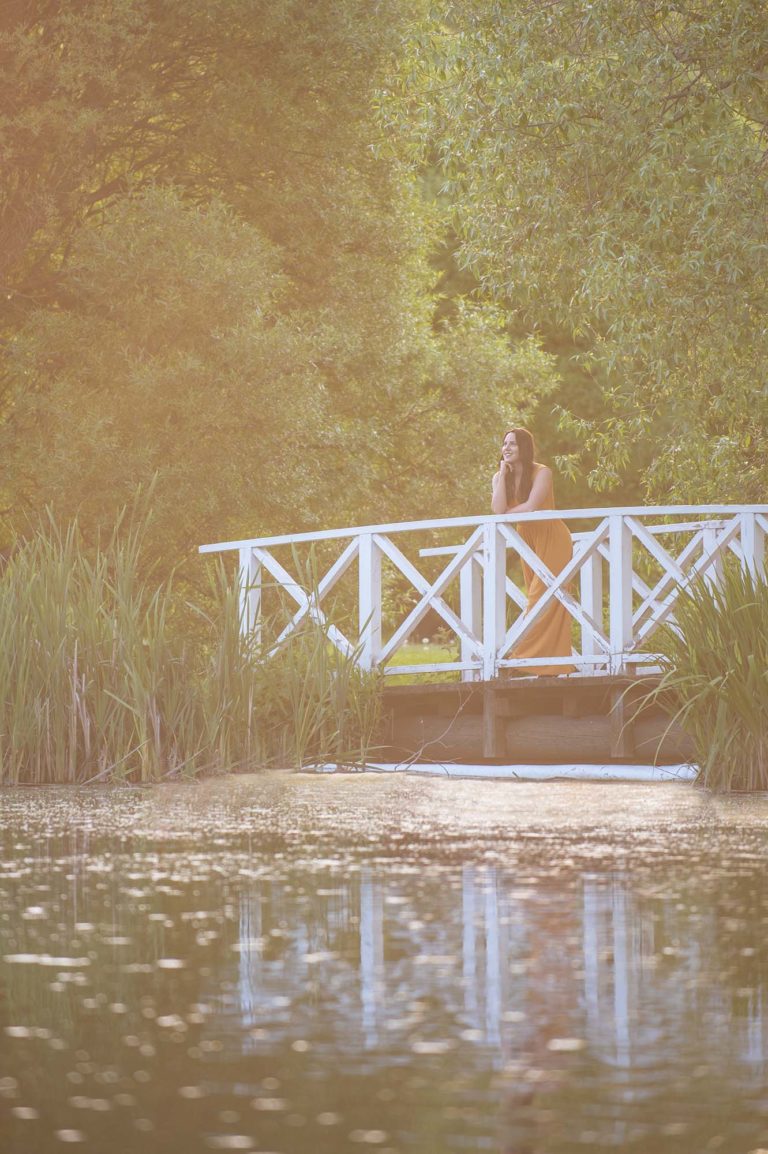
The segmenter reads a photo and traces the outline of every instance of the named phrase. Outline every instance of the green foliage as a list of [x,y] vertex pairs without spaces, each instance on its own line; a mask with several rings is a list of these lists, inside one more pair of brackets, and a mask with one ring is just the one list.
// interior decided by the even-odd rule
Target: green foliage
[[0,493],[6,543],[48,505],[63,522],[76,514],[87,540],[110,530],[119,509],[140,486],[157,477],[150,549],[167,570],[201,541],[313,527],[484,508],[499,428],[532,400],[526,367],[549,389],[552,365],[526,347],[516,354],[497,315],[477,308],[460,310],[436,332],[429,253],[442,224],[411,188],[398,159],[382,156],[371,96],[420,4],[389,0],[372,7],[363,0],[162,0],[85,0],[66,9],[39,1],[6,5],[0,18],[2,81],[0,208],[3,352],[0,356]]
[[680,597],[676,611],[680,634],[668,628],[660,633],[657,647],[663,656],[664,675],[652,698],[659,698],[694,740],[701,784],[717,791],[742,790],[768,790],[768,582],[735,564],[728,566],[720,583],[714,586],[700,580]]
[[[444,663],[455,662],[459,660],[458,646],[449,636],[436,641],[409,642],[399,647],[390,664],[413,666],[435,663]],[[460,674],[456,671],[441,672],[436,671],[415,674],[387,676],[386,685],[395,685],[400,684],[457,682]]]
[[[409,399],[392,418],[385,434],[388,458],[386,496],[387,520],[479,514],[489,510],[491,478],[497,467],[501,440],[506,427],[526,421],[542,398],[552,393],[559,381],[554,357],[545,352],[535,336],[511,345],[497,311],[468,307],[460,309],[457,319],[440,329],[432,342],[426,374]],[[381,506],[374,520],[381,520]]]
[[[764,385],[768,363],[768,332],[764,324],[768,262],[765,159],[767,26],[763,2],[658,4],[653,0],[569,0],[533,6],[523,0],[441,0],[413,29],[398,72],[381,90],[382,122],[389,133],[409,139],[414,164],[441,167],[444,194],[454,208],[459,265],[469,267],[485,293],[528,324],[571,335],[579,365],[599,389],[602,405],[582,408],[576,398],[563,397],[565,435],[582,443],[594,487],[607,488],[645,464],[647,495],[684,500],[759,501],[768,481],[768,399]],[[732,461],[724,472],[712,467],[713,456]]]
[[541,456],[567,475],[557,487],[563,505],[592,504],[584,477],[622,504],[651,499],[757,501],[768,483],[765,158],[766,23],[761,3],[656,4],[649,0],[564,0],[558,5],[490,0],[314,0],[80,0],[71,6],[12,0],[0,12],[0,529],[9,546],[48,505],[63,523],[76,514],[87,541],[111,529],[121,505],[156,475],[155,517],[148,546],[167,572],[201,540],[484,510],[502,429],[521,420],[536,433]]
[[397,249],[401,234],[388,232],[390,166],[374,161],[366,136],[367,96],[372,76],[394,46],[407,9],[397,0],[385,0],[373,10],[362,0],[317,0],[310,7],[295,0],[105,0],[81,0],[69,6],[40,0],[9,0],[0,13],[2,176],[3,279],[16,309],[57,298],[57,273],[72,237],[86,219],[105,215],[116,198],[156,183],[178,183],[195,204],[217,194],[289,254],[295,283],[305,301],[311,296],[329,305],[329,279],[335,266]]
[[[52,524],[14,553],[0,576],[0,784],[117,780],[152,782],[164,777],[269,765],[299,766],[311,760],[363,761],[378,722],[378,679],[360,673],[352,660],[331,649],[324,630],[310,624],[273,657],[254,645],[246,645],[239,634],[238,597],[220,566],[211,572],[211,590],[204,606],[189,607],[175,591],[171,577],[156,582],[141,573],[142,518],[135,518],[117,529],[106,547],[86,550],[76,525],[62,533]],[[197,632],[189,625],[191,611],[203,622]]]
[[364,765],[380,723],[381,683],[378,675],[364,672],[333,645],[324,629],[310,622],[306,624],[272,656],[261,658],[257,665],[257,699],[261,705],[259,722],[271,761],[281,765],[296,766],[333,761]]
[[[48,503],[62,524],[77,515],[86,528],[111,525],[119,501],[129,500],[137,485],[157,476],[153,494],[152,553],[178,560],[200,541],[229,533],[244,535],[262,520],[286,514],[285,477],[296,470],[297,448],[307,423],[320,431],[326,419],[321,384],[311,362],[315,346],[303,336],[299,322],[279,311],[285,284],[274,248],[252,227],[216,201],[206,208],[187,207],[175,190],[163,187],[118,204],[106,224],[86,226],[76,237],[61,280],[67,306],[34,312],[10,347],[7,364],[17,385],[13,417],[3,430],[5,484],[23,486],[25,501],[34,508]],[[310,492],[320,486],[321,461],[310,458],[302,470]]]

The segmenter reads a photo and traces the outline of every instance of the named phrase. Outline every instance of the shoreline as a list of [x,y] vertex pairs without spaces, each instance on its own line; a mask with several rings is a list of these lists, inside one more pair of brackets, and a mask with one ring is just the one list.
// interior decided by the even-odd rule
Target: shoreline
[[311,772],[329,774],[354,772],[387,773],[401,773],[453,778],[522,781],[546,781],[559,780],[641,782],[676,782],[692,784],[698,775],[698,767],[688,762],[675,765],[566,763],[562,764],[513,764],[501,765],[470,763],[404,762],[371,762],[362,767],[353,767],[335,763],[327,763],[315,767]]

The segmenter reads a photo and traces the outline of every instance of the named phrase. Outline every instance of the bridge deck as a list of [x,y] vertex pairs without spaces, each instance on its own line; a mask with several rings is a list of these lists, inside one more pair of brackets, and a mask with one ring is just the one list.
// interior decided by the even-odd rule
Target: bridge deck
[[659,684],[659,677],[595,676],[562,678],[499,678],[488,682],[406,685],[385,687],[381,759],[429,762],[510,762],[535,764],[635,762],[672,764],[688,761],[693,757],[693,746],[678,725],[671,725],[662,704],[642,706],[642,699]]
[[[660,669],[654,636],[661,627],[677,629],[675,611],[679,597],[696,581],[717,585],[727,563],[735,563],[755,574],[765,573],[768,505],[711,505],[541,511],[513,517],[495,515],[376,525],[228,541],[201,547],[201,552],[237,552],[242,631],[257,635],[267,656],[286,644],[311,620],[349,660],[363,668],[416,679],[412,684],[385,687],[381,760],[534,762],[538,763],[632,761],[680,763],[692,757],[690,744],[660,706],[639,708]],[[557,602],[571,618],[572,655],[520,659],[515,653],[538,618]],[[573,558],[560,573],[551,572],[519,533],[521,522],[565,520],[573,540]],[[451,660],[409,666],[401,660],[403,646],[437,624],[452,643]],[[525,564],[543,581],[545,592],[534,606],[529,605],[521,579]],[[576,674],[535,677],[537,666],[576,666]],[[453,671],[454,683],[424,684],[419,675]]]

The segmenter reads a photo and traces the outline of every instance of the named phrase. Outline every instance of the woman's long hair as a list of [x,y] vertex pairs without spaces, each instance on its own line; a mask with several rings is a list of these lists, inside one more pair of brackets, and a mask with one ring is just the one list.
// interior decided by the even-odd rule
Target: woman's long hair
[[513,474],[508,472],[505,479],[507,505],[511,506],[519,504],[527,500],[531,490],[533,477],[533,466],[535,455],[535,445],[533,435],[526,429],[521,427],[508,429],[505,433],[503,440],[511,433],[515,435],[522,471],[519,486],[515,490],[515,479]]

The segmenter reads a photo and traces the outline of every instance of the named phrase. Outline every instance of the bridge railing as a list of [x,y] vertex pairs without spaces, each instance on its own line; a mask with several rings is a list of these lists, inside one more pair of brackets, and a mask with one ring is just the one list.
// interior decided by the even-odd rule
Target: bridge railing
[[[713,505],[542,511],[526,514],[457,518],[366,526],[201,545],[200,553],[237,551],[243,631],[259,630],[266,585],[279,588],[295,608],[271,644],[277,649],[309,618],[323,625],[331,642],[367,669],[382,667],[387,675],[458,671],[463,680],[490,680],[509,668],[535,674],[538,667],[575,666],[580,673],[620,674],[657,667],[658,657],[649,643],[657,629],[665,623],[675,627],[674,607],[681,592],[696,577],[716,583],[729,554],[754,573],[764,573],[768,505],[735,506]],[[569,657],[514,658],[511,653],[555,600],[563,606],[572,619],[573,652]],[[397,663],[397,654],[431,610],[458,644],[458,660],[418,664]],[[520,523],[565,520],[574,540],[573,558],[559,574],[553,574],[517,531]],[[528,613],[519,562],[525,562],[543,581],[546,591]],[[331,557],[322,576],[301,563],[301,551],[319,549]],[[394,581],[409,594],[411,603],[398,610],[384,597]],[[346,581],[346,614],[334,621],[331,595]],[[356,601],[355,622],[350,630],[349,597]],[[424,544],[448,533],[451,544]]]

